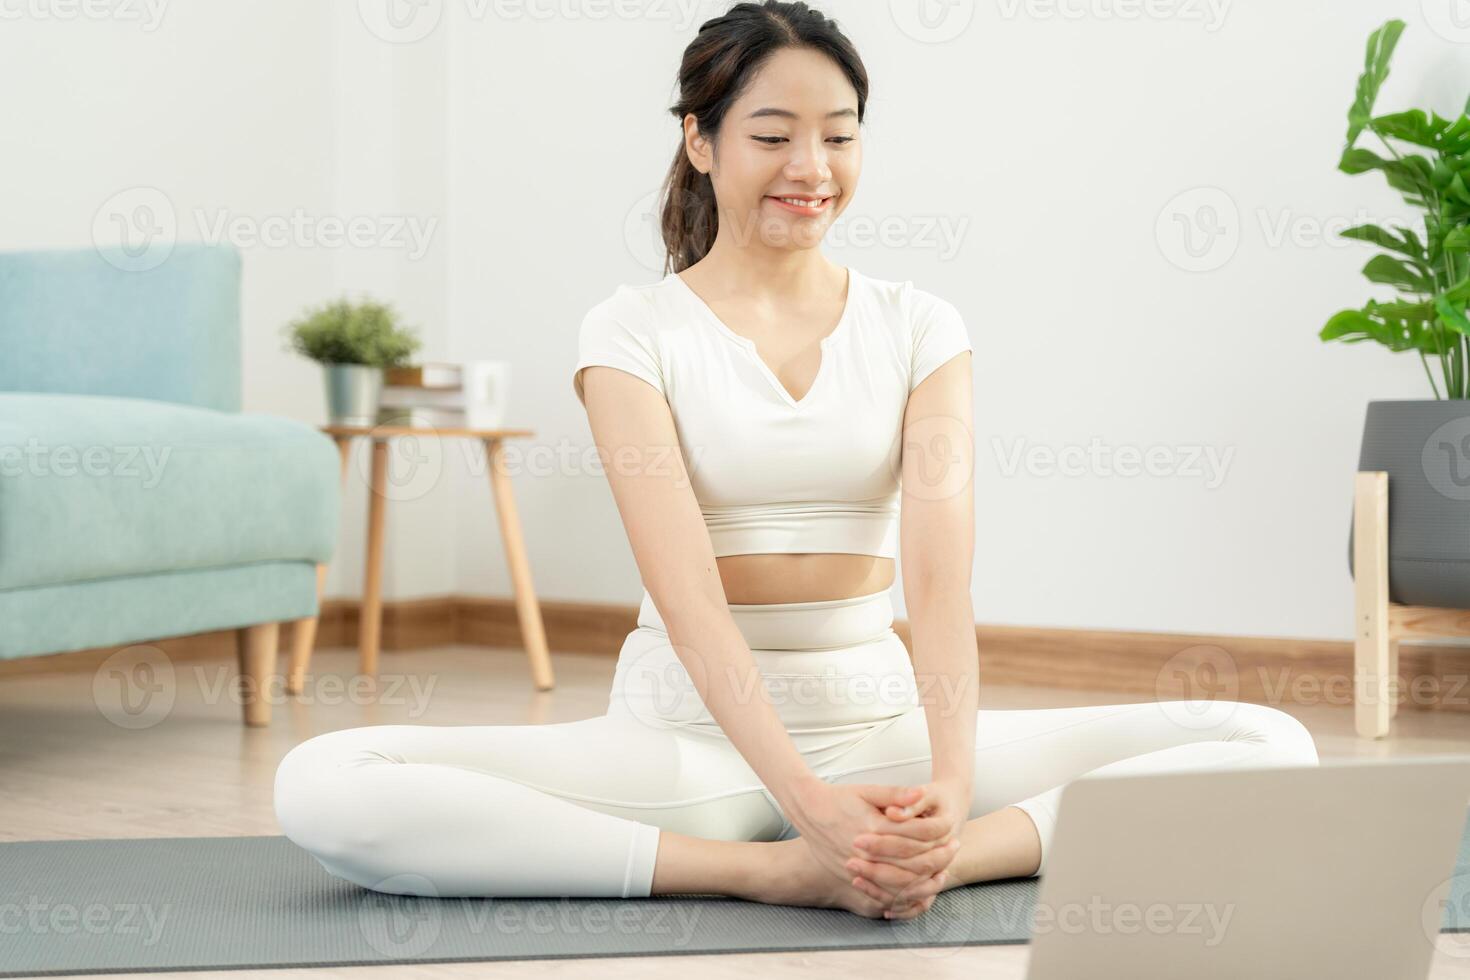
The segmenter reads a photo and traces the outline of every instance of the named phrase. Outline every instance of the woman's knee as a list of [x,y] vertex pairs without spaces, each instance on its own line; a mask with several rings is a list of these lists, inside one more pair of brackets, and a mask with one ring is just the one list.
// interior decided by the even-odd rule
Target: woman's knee
[[274,778],[273,803],[275,814],[284,834],[295,843],[314,854],[328,858],[342,859],[369,849],[377,842],[371,808],[354,796],[349,763],[362,756],[350,729],[316,736],[299,743],[287,752],[278,767]]
[[333,768],[326,746],[320,742],[321,735],[299,743],[288,751],[277,767],[273,785],[273,807],[278,822],[287,837],[303,847],[315,838],[317,829],[324,823],[322,789],[322,776]]
[[1315,765],[1319,763],[1319,755],[1312,735],[1305,725],[1293,715],[1275,706],[1241,702],[1242,722],[1247,737],[1270,746],[1272,760],[1284,765]]

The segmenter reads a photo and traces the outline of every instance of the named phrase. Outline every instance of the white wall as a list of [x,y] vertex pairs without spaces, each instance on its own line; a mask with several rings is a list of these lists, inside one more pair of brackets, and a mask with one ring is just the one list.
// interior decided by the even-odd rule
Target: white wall
[[[421,359],[441,360],[452,341],[448,316],[450,238],[447,173],[448,48],[442,31],[411,44],[385,43],[391,21],[369,21],[364,13],[372,4],[333,3],[334,210],[345,217],[365,219],[367,246],[334,249],[337,289],[391,300],[422,338]],[[389,442],[382,590],[387,599],[451,594],[457,590],[452,560],[456,523],[452,504],[453,476],[438,465],[444,454],[436,439],[400,439]],[[371,454],[366,439],[355,443],[344,494],[340,552],[332,566],[327,595],[360,596]],[[321,402],[319,370],[307,363],[313,376],[302,382]],[[319,405],[311,418],[324,423],[326,410]]]
[[[348,291],[394,300],[410,322],[423,326],[427,353],[442,355],[446,348],[445,87],[444,44],[387,45],[365,28],[355,3],[295,3],[285,0],[232,4],[202,0],[98,1],[87,5],[19,0],[0,4],[0,81],[6,94],[6,125],[0,128],[0,169],[6,190],[0,249],[92,246],[95,223],[122,219],[139,228],[157,218],[180,240],[204,240],[221,233],[242,248],[243,409],[323,424],[326,414],[319,366],[282,349],[281,327],[305,309]],[[392,596],[453,592],[452,514],[442,503],[450,488],[405,478],[389,511],[385,593]],[[360,593],[368,447],[359,440],[345,492],[339,551],[327,589],[329,595]],[[326,222],[366,221],[357,244],[334,242]],[[428,230],[427,242],[393,231],[399,222]]]
[[[1356,271],[1371,252],[1334,239],[1332,229],[1402,213],[1398,200],[1374,177],[1351,178],[1335,170],[1367,34],[1392,15],[1410,22],[1380,105],[1384,112],[1423,104],[1452,115],[1463,105],[1468,49],[1431,29],[1417,2],[1159,4],[1171,16],[1124,19],[1115,3],[1016,3],[951,4],[954,18],[929,32],[899,27],[903,4],[826,3],[855,41],[872,76],[863,178],[830,255],[882,278],[910,279],[952,300],[966,313],[974,341],[980,462],[975,608],[980,621],[1058,626],[1346,638],[1352,629],[1346,539],[1359,434],[1367,400],[1430,396],[1418,358],[1316,340],[1326,316],[1374,294]],[[701,20],[682,28],[650,19],[463,20],[455,37],[456,213],[466,234],[455,244],[455,310],[496,309],[501,322],[457,334],[456,355],[502,354],[517,361],[522,401],[547,445],[588,445],[586,423],[569,385],[579,314],[622,282],[657,278],[656,253],[635,227],[678,141],[668,106],[679,53]],[[637,598],[637,572],[604,480],[565,463],[558,475],[520,479],[542,594],[613,601]],[[1078,476],[1014,462],[1013,454],[1087,450],[1095,441],[1104,449],[1165,447],[1168,475],[1127,477],[1093,464]],[[461,590],[498,595],[508,588],[485,524],[461,536]],[[1172,222],[1176,211],[1202,232],[1208,203],[1226,205],[1222,243],[1192,272]],[[893,220],[891,246],[857,236]]]
[[[1329,314],[1377,294],[1357,272],[1372,250],[1335,240],[1334,229],[1406,214],[1377,176],[1348,177],[1335,170],[1367,34],[1393,15],[1408,22],[1379,111],[1420,106],[1457,114],[1467,94],[1470,34],[1451,18],[1453,0],[1177,0],[1001,0],[927,5],[940,20],[916,20],[908,1],[821,3],[852,36],[872,75],[862,186],[827,247],[832,258],[883,279],[912,279],[959,305],[974,337],[979,448],[976,613],[981,622],[1347,639],[1351,615],[1346,539],[1359,434],[1368,400],[1430,396],[1418,357],[1315,339]],[[161,187],[176,208],[410,217],[434,228],[422,255],[400,246],[249,248],[246,255],[246,409],[324,421],[316,367],[279,350],[279,324],[340,289],[371,289],[424,327],[427,358],[504,358],[514,363],[511,423],[536,429],[536,439],[511,442],[518,498],[539,594],[548,599],[634,602],[642,587],[570,381],[580,315],[622,282],[648,282],[660,274],[645,212],[679,140],[669,106],[681,49],[726,3],[581,4],[440,0],[413,8],[416,20],[389,21],[374,3],[236,5],[174,0],[154,31],[115,21],[58,21],[31,14],[0,29],[0,78],[24,89],[0,138],[10,201],[0,248],[88,242],[94,213],[120,188]],[[389,511],[387,595],[510,594],[479,450],[454,442],[402,472]],[[1172,472],[1124,477],[1094,466],[1075,476],[1009,464],[1012,451],[1082,451],[1164,446]],[[363,487],[350,481],[331,595],[356,595],[361,573]],[[1217,220],[1222,233],[1193,260],[1178,232],[1204,233]],[[1214,453],[1220,470],[1180,471],[1193,452]],[[887,242],[861,237],[883,221]]]

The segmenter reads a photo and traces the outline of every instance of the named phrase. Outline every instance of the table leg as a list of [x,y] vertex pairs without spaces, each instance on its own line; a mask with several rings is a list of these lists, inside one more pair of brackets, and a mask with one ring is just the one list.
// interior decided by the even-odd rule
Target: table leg
[[372,461],[368,500],[369,504],[365,580],[359,625],[359,673],[373,677],[377,676],[382,614],[381,588],[388,451],[388,439],[372,439]]
[[279,630],[279,623],[271,622],[240,628],[235,631],[239,673],[238,682],[241,691],[244,722],[248,727],[263,727],[270,723],[271,705],[267,695],[270,681],[276,671]]
[[1399,639],[1390,634],[1389,641],[1389,656],[1388,679],[1391,686],[1390,695],[1390,718],[1395,717],[1398,712],[1400,699],[1399,694]]
[[1355,644],[1354,659],[1354,718],[1356,733],[1363,738],[1381,738],[1389,734],[1391,718],[1390,684],[1391,640],[1388,610],[1388,474],[1382,471],[1359,471],[1355,475],[1354,532]]
[[[318,616],[309,616],[294,621],[292,631],[292,648],[286,684],[286,692],[294,695],[302,693],[304,678],[313,651],[318,628]],[[347,469],[350,457],[351,437],[334,436],[339,451],[341,484],[345,487]],[[323,595],[328,566],[325,562],[317,565],[317,597],[319,612]]]
[[501,440],[488,438],[485,442],[487,467],[489,472],[492,492],[513,585],[519,625],[529,659],[534,685],[539,690],[550,690],[554,685],[554,677],[538,602],[535,596],[520,523],[510,480],[503,468],[501,460]]

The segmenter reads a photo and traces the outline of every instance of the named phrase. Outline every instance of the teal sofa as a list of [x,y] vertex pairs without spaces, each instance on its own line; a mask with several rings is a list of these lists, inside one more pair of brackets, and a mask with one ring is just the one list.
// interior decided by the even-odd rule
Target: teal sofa
[[310,424],[241,410],[240,253],[235,247],[180,243],[155,267],[138,272],[132,255],[95,248],[0,253],[0,659],[5,660],[235,629],[242,675],[236,688],[247,725],[268,724],[271,696],[283,690],[275,675],[280,623],[313,619],[318,612],[317,566],[333,557],[340,505],[340,456],[332,440]]

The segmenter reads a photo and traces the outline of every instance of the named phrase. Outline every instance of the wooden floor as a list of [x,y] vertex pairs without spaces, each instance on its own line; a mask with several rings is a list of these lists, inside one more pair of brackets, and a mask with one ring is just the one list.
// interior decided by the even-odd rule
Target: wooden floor
[[[272,809],[272,780],[279,760],[293,745],[320,732],[369,724],[526,724],[577,720],[604,711],[615,661],[609,656],[557,654],[557,689],[534,693],[524,655],[508,651],[449,646],[438,650],[382,653],[378,698],[354,686],[355,650],[318,650],[303,696],[275,701],[271,727],[246,730],[233,697],[233,661],[175,662],[172,682],[155,677],[161,696],[173,700],[119,705],[88,671],[7,677],[0,686],[0,840],[280,834]],[[201,975],[238,980],[251,976],[459,977],[492,975],[503,978],[594,975],[645,980],[698,974],[714,978],[809,978],[826,974],[924,976],[973,980],[1024,977],[1029,946],[1007,946],[497,962],[302,970],[226,971]],[[1386,740],[1366,741],[1355,737],[1349,708],[1325,705],[1288,709],[1310,727],[1323,757],[1408,755],[1465,751],[1470,742],[1470,713],[1401,710]],[[982,685],[981,707],[1039,707],[1142,700],[1110,693]],[[1432,978],[1470,978],[1470,937],[1441,937]],[[180,979],[189,973],[115,975]]]

